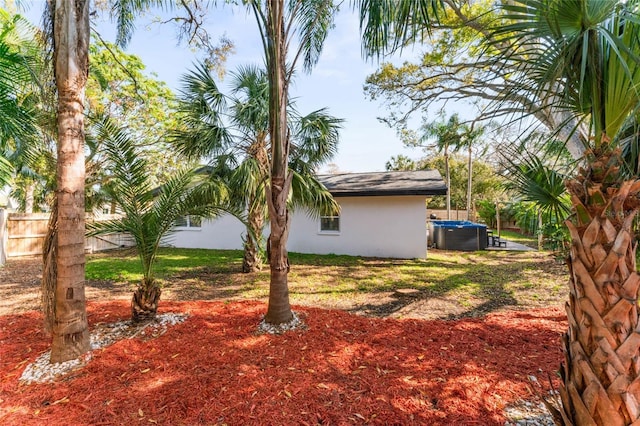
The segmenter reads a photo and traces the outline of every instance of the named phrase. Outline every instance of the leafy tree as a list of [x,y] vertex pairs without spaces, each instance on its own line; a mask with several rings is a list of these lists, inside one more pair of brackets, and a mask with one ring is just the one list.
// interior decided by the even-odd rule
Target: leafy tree
[[[94,36],[94,43],[90,44],[91,65],[87,88],[87,109],[90,117],[110,117],[125,126],[140,148],[140,154],[145,156],[148,163],[151,182],[157,185],[179,168],[175,157],[163,155],[170,149],[165,141],[169,130],[175,126],[176,99],[174,95],[164,82],[158,81],[154,76],[145,72],[145,66],[139,57],[124,53],[119,47]],[[87,138],[88,155],[86,160],[87,174],[86,184],[87,192],[87,211],[93,211],[106,205],[111,205],[110,211],[115,214],[115,203],[109,172],[104,165],[104,156],[99,138]]]
[[[260,254],[267,204],[265,196],[265,186],[269,177],[269,165],[271,161],[271,142],[268,136],[268,84],[265,72],[257,67],[243,67],[231,75],[231,96],[224,96],[220,91],[211,73],[202,65],[183,78],[184,88],[182,92],[182,128],[172,135],[174,146],[189,159],[210,158],[210,173],[227,182],[239,209],[248,209],[248,221],[244,247],[243,272],[253,272],[260,269],[262,260]],[[341,120],[332,117],[324,110],[318,110],[304,116],[298,114],[291,102],[289,106],[291,137],[289,167],[293,175],[290,208],[297,205],[317,214],[328,214],[337,210],[337,205],[327,190],[316,179],[315,170],[330,159],[336,153]]]
[[497,224],[497,216],[496,205],[494,201],[488,200],[481,200],[476,203],[477,209],[477,213],[484,223],[490,228],[495,228]]
[[223,211],[229,212],[227,197],[226,186],[209,181],[207,185],[195,185],[193,181],[196,176],[195,170],[181,170],[174,174],[155,191],[148,173],[148,165],[129,133],[107,121],[98,124],[98,138],[102,140],[113,177],[113,195],[123,214],[122,218],[88,223],[89,236],[107,233],[126,233],[133,238],[142,267],[143,277],[134,293],[132,301],[132,321],[138,322],[152,319],[156,314],[161,293],[161,288],[153,273],[153,267],[160,245],[173,230],[177,220],[186,215],[212,217]]
[[126,53],[118,46],[101,39],[98,35],[94,35],[89,51],[91,58],[90,72],[87,84],[87,104],[90,115],[113,117],[127,127],[134,138],[147,140],[154,144],[162,141],[170,129],[175,128],[175,119],[172,113],[176,108],[175,96],[165,83],[158,80],[156,76],[145,71],[145,65],[138,56]]
[[[138,56],[126,54],[118,47],[94,36],[90,49],[91,62],[87,85],[85,110],[89,119],[106,116],[116,119],[132,131],[139,146],[149,162],[149,172],[156,183],[177,168],[176,159],[162,155],[168,148],[164,141],[169,128],[174,126],[175,99],[173,94],[164,83],[145,73],[145,67]],[[51,205],[50,199],[55,187],[55,146],[47,142],[51,138],[49,129],[51,118],[45,111],[38,111],[37,119],[42,135],[26,144],[19,144],[10,152],[11,160],[18,171],[18,177],[14,180],[12,196],[16,198],[24,211],[31,212],[28,200],[33,200],[32,206],[36,210]],[[98,140],[88,135],[86,141],[86,183],[85,210],[90,212],[109,204],[114,205],[109,194],[109,175],[103,164],[104,157]],[[40,103],[47,104],[48,98]],[[46,87],[44,82],[39,84]]]
[[414,160],[402,154],[396,156],[392,156],[390,160],[385,164],[385,169],[389,171],[409,171],[417,169],[418,165]]
[[[507,24],[495,31],[494,38],[501,44],[506,43],[527,54],[519,56],[510,94],[529,93],[572,116],[572,121],[585,125],[573,128],[575,134],[583,133],[585,145],[589,147],[584,157],[584,166],[566,183],[574,214],[566,223],[571,237],[571,251],[568,259],[570,294],[566,310],[570,330],[563,336],[565,360],[561,373],[563,385],[560,390],[562,409],[553,411],[561,424],[632,424],[640,419],[640,388],[634,385],[639,379],[640,344],[638,307],[638,276],[636,272],[635,240],[632,225],[639,208],[640,181],[634,176],[624,176],[621,158],[621,145],[629,135],[628,128],[638,125],[640,75],[639,2],[634,0],[625,2],[593,0],[570,2],[553,0],[504,2],[503,7]],[[627,143],[638,143],[636,135]]]
[[[464,148],[468,151],[467,194],[466,199],[467,217],[470,218],[472,207],[473,151],[484,132],[484,126],[475,126],[475,122],[470,124],[460,121],[458,114],[453,114],[446,121],[441,113],[441,119],[434,121],[425,121],[417,132],[401,128],[400,133],[406,146],[421,147],[428,151],[442,153],[445,161],[444,168],[444,174],[447,187],[451,189],[451,182],[449,162],[449,153],[458,151]],[[446,198],[447,219],[450,219],[451,201],[450,190]]]
[[390,112],[385,121],[392,127],[405,127],[408,116],[434,108],[440,108],[441,104],[461,104],[474,105],[477,112],[476,121],[492,120],[509,121],[520,114],[523,110],[535,119],[535,125],[528,124],[534,129],[542,126],[550,131],[559,133],[574,158],[580,158],[585,149],[578,133],[574,132],[575,118],[548,98],[554,91],[546,93],[531,90],[515,91],[508,90],[518,79],[517,68],[519,63],[527,58],[526,50],[519,49],[517,44],[505,42],[501,36],[493,32],[493,28],[506,24],[509,20],[492,0],[474,1],[444,0],[436,3],[438,20],[423,19],[418,13],[410,19],[412,25],[428,27],[428,40],[418,36],[410,38],[409,42],[417,44],[416,49],[423,47],[423,51],[416,61],[406,61],[402,64],[383,63],[377,72],[367,77],[365,92],[372,100],[381,99],[387,105]]
[[[503,191],[502,186],[503,180],[495,171],[493,166],[481,160],[475,159],[473,163],[472,171],[473,175],[472,180],[473,182],[471,194],[471,206],[481,200],[486,200],[494,202],[499,198],[499,194]],[[467,202],[468,165],[466,159],[454,153],[449,159],[449,165],[451,173],[451,185],[449,189],[452,204],[455,206],[465,206]],[[418,169],[438,169],[442,175],[446,161],[442,155],[436,157],[426,158],[419,162]],[[428,203],[428,208],[442,209],[446,207],[446,199],[442,196],[431,197]]]

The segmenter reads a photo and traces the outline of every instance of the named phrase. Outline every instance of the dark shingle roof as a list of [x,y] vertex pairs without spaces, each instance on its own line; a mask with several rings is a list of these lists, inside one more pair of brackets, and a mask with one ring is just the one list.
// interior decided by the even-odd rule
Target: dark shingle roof
[[358,173],[348,173],[318,176],[319,181],[324,184],[334,197],[347,196],[377,196],[400,195],[423,195],[427,196],[440,195],[446,195],[447,188],[438,170],[422,170],[420,171],[401,171]]

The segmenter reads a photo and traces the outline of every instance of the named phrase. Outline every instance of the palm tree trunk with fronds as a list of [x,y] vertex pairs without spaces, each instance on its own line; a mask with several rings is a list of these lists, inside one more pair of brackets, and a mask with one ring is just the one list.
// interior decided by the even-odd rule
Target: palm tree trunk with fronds
[[264,215],[265,213],[263,205],[252,200],[249,205],[251,205],[248,216],[248,230],[245,242],[244,243],[244,253],[242,271],[245,273],[259,272],[262,268],[262,257],[260,251],[262,240],[262,232],[264,225]]
[[287,117],[288,88],[286,56],[287,50],[287,43],[285,31],[285,0],[269,0],[267,4],[267,63],[269,82],[269,133],[271,137],[272,160],[270,184],[266,189],[271,228],[267,249],[270,267],[270,286],[268,306],[264,321],[274,325],[286,323],[293,319],[293,313],[290,306],[288,284],[289,261],[286,246],[289,230],[290,218],[287,206],[287,201],[291,186],[293,174],[288,172],[289,132]]
[[132,298],[132,322],[145,322],[154,319],[157,313],[159,303],[161,295],[161,289],[154,279],[149,279],[145,278],[135,291]]
[[57,122],[58,126],[57,158],[57,184],[56,193],[58,218],[57,222],[56,255],[55,316],[52,331],[51,363],[61,362],[76,358],[90,349],[84,285],[85,281],[85,232],[84,191],[85,181],[84,136],[84,91],[88,73],[89,17],[89,0],[55,0],[54,5],[54,55],[56,84],[58,92]]
[[543,250],[544,237],[543,230],[543,218],[542,213],[539,209],[538,213],[538,217],[537,236],[537,246],[539,251]]
[[[244,246],[243,271],[245,273],[257,272],[261,270],[263,261],[261,253],[263,232],[265,217],[265,207],[258,193],[254,193],[248,201],[249,206],[247,235]],[[260,132],[256,139],[248,151],[249,155],[257,162],[260,173],[266,180],[269,175],[269,159],[267,151],[267,136],[266,132]]]
[[607,143],[601,149],[587,152],[588,166],[581,170],[577,179],[567,182],[575,214],[575,222],[566,221],[573,241],[568,262],[570,274],[570,296],[566,306],[569,328],[563,338],[565,359],[561,373],[563,384],[560,391],[563,406],[557,417],[563,424],[590,425],[622,425],[634,423],[640,419],[640,342],[638,307],[638,292],[640,277],[636,271],[636,241],[632,228],[639,204],[640,180],[622,181],[619,176],[620,152],[609,148]]

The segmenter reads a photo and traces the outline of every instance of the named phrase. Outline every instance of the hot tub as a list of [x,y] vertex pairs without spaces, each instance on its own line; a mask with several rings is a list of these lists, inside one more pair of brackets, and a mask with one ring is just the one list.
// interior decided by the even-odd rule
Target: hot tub
[[468,221],[455,221],[433,220],[429,222],[429,240],[436,248],[446,250],[474,251],[487,249],[487,229],[486,225],[479,224]]

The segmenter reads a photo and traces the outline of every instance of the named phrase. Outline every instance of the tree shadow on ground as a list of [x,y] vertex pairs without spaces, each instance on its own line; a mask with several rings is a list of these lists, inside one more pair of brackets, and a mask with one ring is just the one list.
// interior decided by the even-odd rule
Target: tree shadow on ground
[[[264,424],[266,418],[273,424],[418,424],[441,425],[464,424],[505,425],[503,406],[529,395],[529,374],[542,378],[556,371],[562,355],[558,339],[566,325],[558,310],[501,313],[482,318],[453,321],[400,321],[365,318],[339,311],[305,308],[303,312],[307,328],[278,335],[259,335],[254,332],[265,304],[253,302],[225,303],[201,302],[167,302],[165,310],[191,313],[188,319],[156,337],[126,339],[99,351],[87,365],[52,385],[20,385],[18,378],[26,361],[31,361],[49,345],[37,325],[39,319],[33,312],[0,318],[0,374],[6,379],[0,382],[0,397],[6,410],[0,411],[0,423],[30,425],[139,423],[178,424]],[[128,302],[89,303],[88,312],[90,323],[128,318]]]

